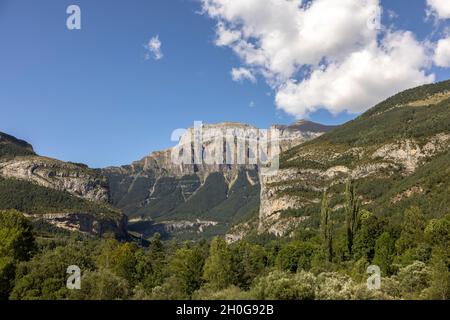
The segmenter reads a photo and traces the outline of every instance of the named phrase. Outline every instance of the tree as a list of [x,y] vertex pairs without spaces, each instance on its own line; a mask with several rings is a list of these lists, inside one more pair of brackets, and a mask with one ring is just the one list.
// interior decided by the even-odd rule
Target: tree
[[438,246],[434,248],[431,260],[431,284],[429,290],[429,296],[431,299],[448,300],[450,299],[450,273],[449,268],[450,262],[450,258],[448,250],[448,245],[446,248]]
[[102,240],[100,247],[100,252],[97,258],[97,269],[109,270],[114,273],[114,274],[127,280],[130,285],[134,285],[137,277],[136,265],[137,265],[136,253],[137,249],[135,244],[131,243],[125,243],[121,244],[113,238],[109,238]]
[[379,266],[382,271],[385,275],[391,275],[393,271],[393,267],[392,266],[394,258],[395,252],[395,239],[391,236],[389,232],[385,232],[376,240],[375,247],[375,254],[372,263]]
[[10,257],[16,261],[24,261],[29,259],[36,248],[36,246],[31,224],[29,222],[20,212],[13,210],[0,210],[0,257]]
[[333,245],[332,247],[333,239],[333,223],[331,217],[331,209],[328,204],[328,199],[327,192],[324,192],[323,197],[321,209],[321,223],[320,227],[323,246],[328,261],[331,262],[333,258]]
[[110,265],[110,269],[118,276],[128,281],[129,285],[135,285],[136,271],[135,267],[137,262],[135,256],[136,248],[135,244],[129,243],[120,244],[120,245],[114,249],[111,255]]
[[374,258],[376,239],[384,232],[384,221],[378,218],[374,215],[367,211],[363,210],[362,211],[360,226],[356,233],[354,237],[353,250],[353,254],[356,259],[364,258],[369,261],[370,261]]
[[294,273],[300,270],[309,270],[311,267],[312,258],[317,251],[315,245],[307,242],[294,242],[283,246],[277,257],[276,261],[276,265],[280,270],[285,271],[289,271]]
[[35,241],[31,226],[27,219],[20,212],[13,210],[1,210],[0,213],[0,299],[6,299],[9,295],[12,289],[15,276],[16,265],[21,261],[29,260],[36,247]]
[[164,257],[164,247],[161,240],[161,236],[159,233],[155,233],[150,241],[149,249],[151,257],[157,260],[162,260]]
[[227,287],[232,284],[233,280],[232,267],[232,258],[230,250],[225,240],[219,237],[216,237],[211,241],[210,252],[205,264],[203,278],[207,281],[209,286],[214,289],[223,289]]
[[443,218],[430,220],[425,229],[425,238],[430,245],[444,247],[450,247],[450,214],[446,214]]
[[401,254],[405,252],[406,250],[414,248],[418,246],[418,244],[424,242],[425,217],[424,216],[421,209],[417,207],[412,207],[406,210],[405,209],[404,220],[402,226],[402,231],[399,238],[396,243],[396,248],[398,253]]
[[261,246],[248,243],[244,241],[240,241],[231,247],[233,272],[233,283],[243,289],[248,289],[255,278],[263,271],[267,264],[267,258],[265,250]]
[[81,281],[82,285],[80,290],[72,290],[69,296],[71,299],[84,300],[108,300],[127,299],[129,295],[129,284],[125,279],[116,275],[109,270],[105,269],[95,271],[86,271],[83,275]]
[[199,248],[195,248],[191,249],[187,244],[185,247],[178,249],[171,261],[169,267],[170,271],[179,283],[184,295],[191,297],[194,291],[198,290],[201,286],[203,282],[202,276],[203,274],[203,269],[205,261],[202,253]]
[[[91,247],[87,244],[82,242],[73,242],[52,250],[37,254],[29,261],[19,263],[16,270],[16,279],[15,284],[10,296],[11,299],[15,299],[26,300],[30,299],[34,300],[39,299],[50,300],[65,299],[69,298],[71,290],[66,288],[66,282],[68,277],[67,268],[72,265],[80,267],[83,276],[84,272],[94,269],[94,264],[91,257],[92,251]],[[81,287],[86,284],[82,280]]]
[[354,237],[358,228],[359,228],[360,220],[359,212],[360,208],[360,202],[357,196],[356,191],[356,187],[354,181],[350,180],[346,183],[345,200],[345,215],[347,234],[347,247],[350,255],[352,254],[352,250]]

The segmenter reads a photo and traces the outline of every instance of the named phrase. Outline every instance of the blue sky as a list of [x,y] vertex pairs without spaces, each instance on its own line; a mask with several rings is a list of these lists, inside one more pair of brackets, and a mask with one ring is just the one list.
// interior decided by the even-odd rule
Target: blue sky
[[[291,123],[299,116],[276,103],[277,90],[267,77],[255,72],[256,83],[249,81],[233,81],[230,72],[233,68],[248,67],[230,46],[217,46],[217,23],[226,19],[200,13],[201,1],[179,0],[95,0],[73,1],[57,0],[0,0],[0,131],[28,140],[39,154],[69,161],[86,163],[93,167],[127,164],[157,150],[171,146],[170,135],[173,129],[191,127],[196,120],[211,123],[225,121],[239,121],[265,128],[275,123]],[[393,28],[412,31],[418,41],[436,41],[444,37],[449,20],[426,19],[426,0],[381,1],[384,9],[383,23]],[[356,116],[343,111],[333,115],[324,106],[306,114],[311,120],[328,124],[342,123]],[[66,9],[71,3],[81,7],[82,30],[68,30],[66,26]],[[145,59],[146,51],[145,45],[156,35],[161,42],[162,59]],[[437,81],[450,78],[449,69],[431,65],[426,74],[434,74]]]

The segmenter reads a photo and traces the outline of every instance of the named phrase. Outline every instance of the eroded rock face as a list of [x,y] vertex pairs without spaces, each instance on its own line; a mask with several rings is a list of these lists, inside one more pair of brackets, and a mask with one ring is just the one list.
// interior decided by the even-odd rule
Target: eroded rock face
[[37,184],[41,186],[62,191],[66,191],[78,197],[93,201],[102,202],[107,202],[109,199],[108,185],[106,179],[96,171],[83,166],[37,156],[19,157],[8,160],[0,161],[0,175],[7,178],[12,178],[29,181]]
[[[153,153],[139,161],[134,162],[128,166],[107,168],[102,171],[109,179],[112,198],[113,203],[131,216],[149,215],[155,217],[162,217],[175,211],[183,211],[184,204],[190,201],[197,201],[195,196],[202,193],[204,187],[211,188],[219,193],[224,189],[228,190],[226,197],[221,201],[226,202],[230,196],[230,192],[238,192],[236,188],[248,190],[252,188],[259,188],[259,168],[257,163],[250,161],[251,153],[244,150],[239,151],[237,139],[226,140],[230,137],[242,137],[242,131],[248,134],[257,133],[258,128],[241,123],[225,122],[217,124],[204,124],[200,127],[191,128],[185,131],[176,147]],[[279,146],[282,151],[316,137],[333,128],[332,126],[323,126],[305,121],[300,121],[291,126],[275,126],[271,129],[278,129],[280,133]],[[200,154],[194,145],[195,139],[200,133],[203,138],[200,145]],[[215,174],[215,180],[223,180],[226,186],[222,186],[222,182],[213,185],[206,182]],[[218,154],[224,163],[220,164],[216,161],[212,164],[208,161],[215,158]],[[241,156],[244,156],[244,162],[238,162]],[[246,202],[254,201],[246,197]],[[213,210],[213,206],[204,210]],[[217,175],[221,175],[221,179],[217,179]],[[199,207],[194,203],[191,207]]]
[[318,137],[334,129],[334,126],[328,126],[319,124],[304,120],[300,120],[288,126],[279,125],[275,125],[271,128],[278,129],[280,132],[280,145],[281,153],[292,148],[299,145],[304,142]]
[[413,173],[419,165],[424,159],[444,150],[448,147],[448,143],[450,140],[450,134],[442,133],[431,138],[425,145],[421,146],[418,141],[411,139],[407,139],[384,145],[378,149],[372,154],[372,159],[380,158],[391,161],[403,165],[407,174]]
[[124,239],[127,237],[126,224],[127,226],[127,217],[123,215],[119,218],[115,219],[108,217],[95,216],[91,214],[81,213],[58,213],[54,214],[26,214],[25,216],[29,218],[38,220],[41,219],[59,228],[70,231],[75,231],[98,236],[101,236],[107,233],[113,233],[117,238]]

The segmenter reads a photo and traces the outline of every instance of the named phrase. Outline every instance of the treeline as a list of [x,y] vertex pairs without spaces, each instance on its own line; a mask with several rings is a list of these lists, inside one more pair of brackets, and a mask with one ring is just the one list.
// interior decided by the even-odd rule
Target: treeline
[[[402,222],[397,224],[361,208],[354,184],[348,183],[345,194],[345,222],[338,222],[330,208],[327,193],[323,196],[320,227],[300,227],[292,238],[274,239],[254,238],[230,244],[219,237],[206,241],[180,243],[175,240],[163,242],[157,233],[151,239],[147,248],[132,242],[121,243],[111,237],[101,239],[75,234],[42,239],[21,214],[11,210],[0,212],[0,294],[2,299],[450,299],[450,213],[438,219],[428,219],[418,207],[406,209]],[[82,273],[80,290],[66,289],[67,266],[78,265]],[[381,270],[381,288],[369,290],[367,269],[369,265],[377,265]]]

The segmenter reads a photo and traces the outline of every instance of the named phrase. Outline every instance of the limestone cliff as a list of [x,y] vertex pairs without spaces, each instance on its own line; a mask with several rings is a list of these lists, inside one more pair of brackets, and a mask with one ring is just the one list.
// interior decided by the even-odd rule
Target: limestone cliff
[[[132,217],[149,216],[160,221],[167,220],[195,221],[199,218],[219,222],[221,226],[231,224],[259,207],[260,188],[258,163],[251,160],[252,154],[246,141],[244,153],[244,162],[238,162],[241,150],[238,141],[244,131],[247,138],[259,130],[252,126],[239,123],[225,122],[217,124],[204,124],[200,127],[189,128],[181,136],[177,145],[173,148],[153,153],[146,157],[127,166],[106,168],[102,171],[109,179],[112,200],[114,204]],[[291,126],[273,126],[273,129],[278,129],[280,133],[278,142],[281,150],[285,150],[322,134],[332,129],[332,126],[323,126],[306,121],[300,121]],[[200,134],[202,138],[198,151],[194,145],[195,136]],[[206,160],[208,156],[212,159],[219,155],[220,161],[210,162]],[[179,156],[183,161],[174,161],[173,156]]]
[[96,171],[81,165],[64,162],[58,160],[36,156],[22,156],[12,159],[0,160],[0,175],[4,177],[24,180],[29,181],[48,188],[59,190],[66,191],[78,197],[94,201],[108,202],[109,197],[107,180]]

